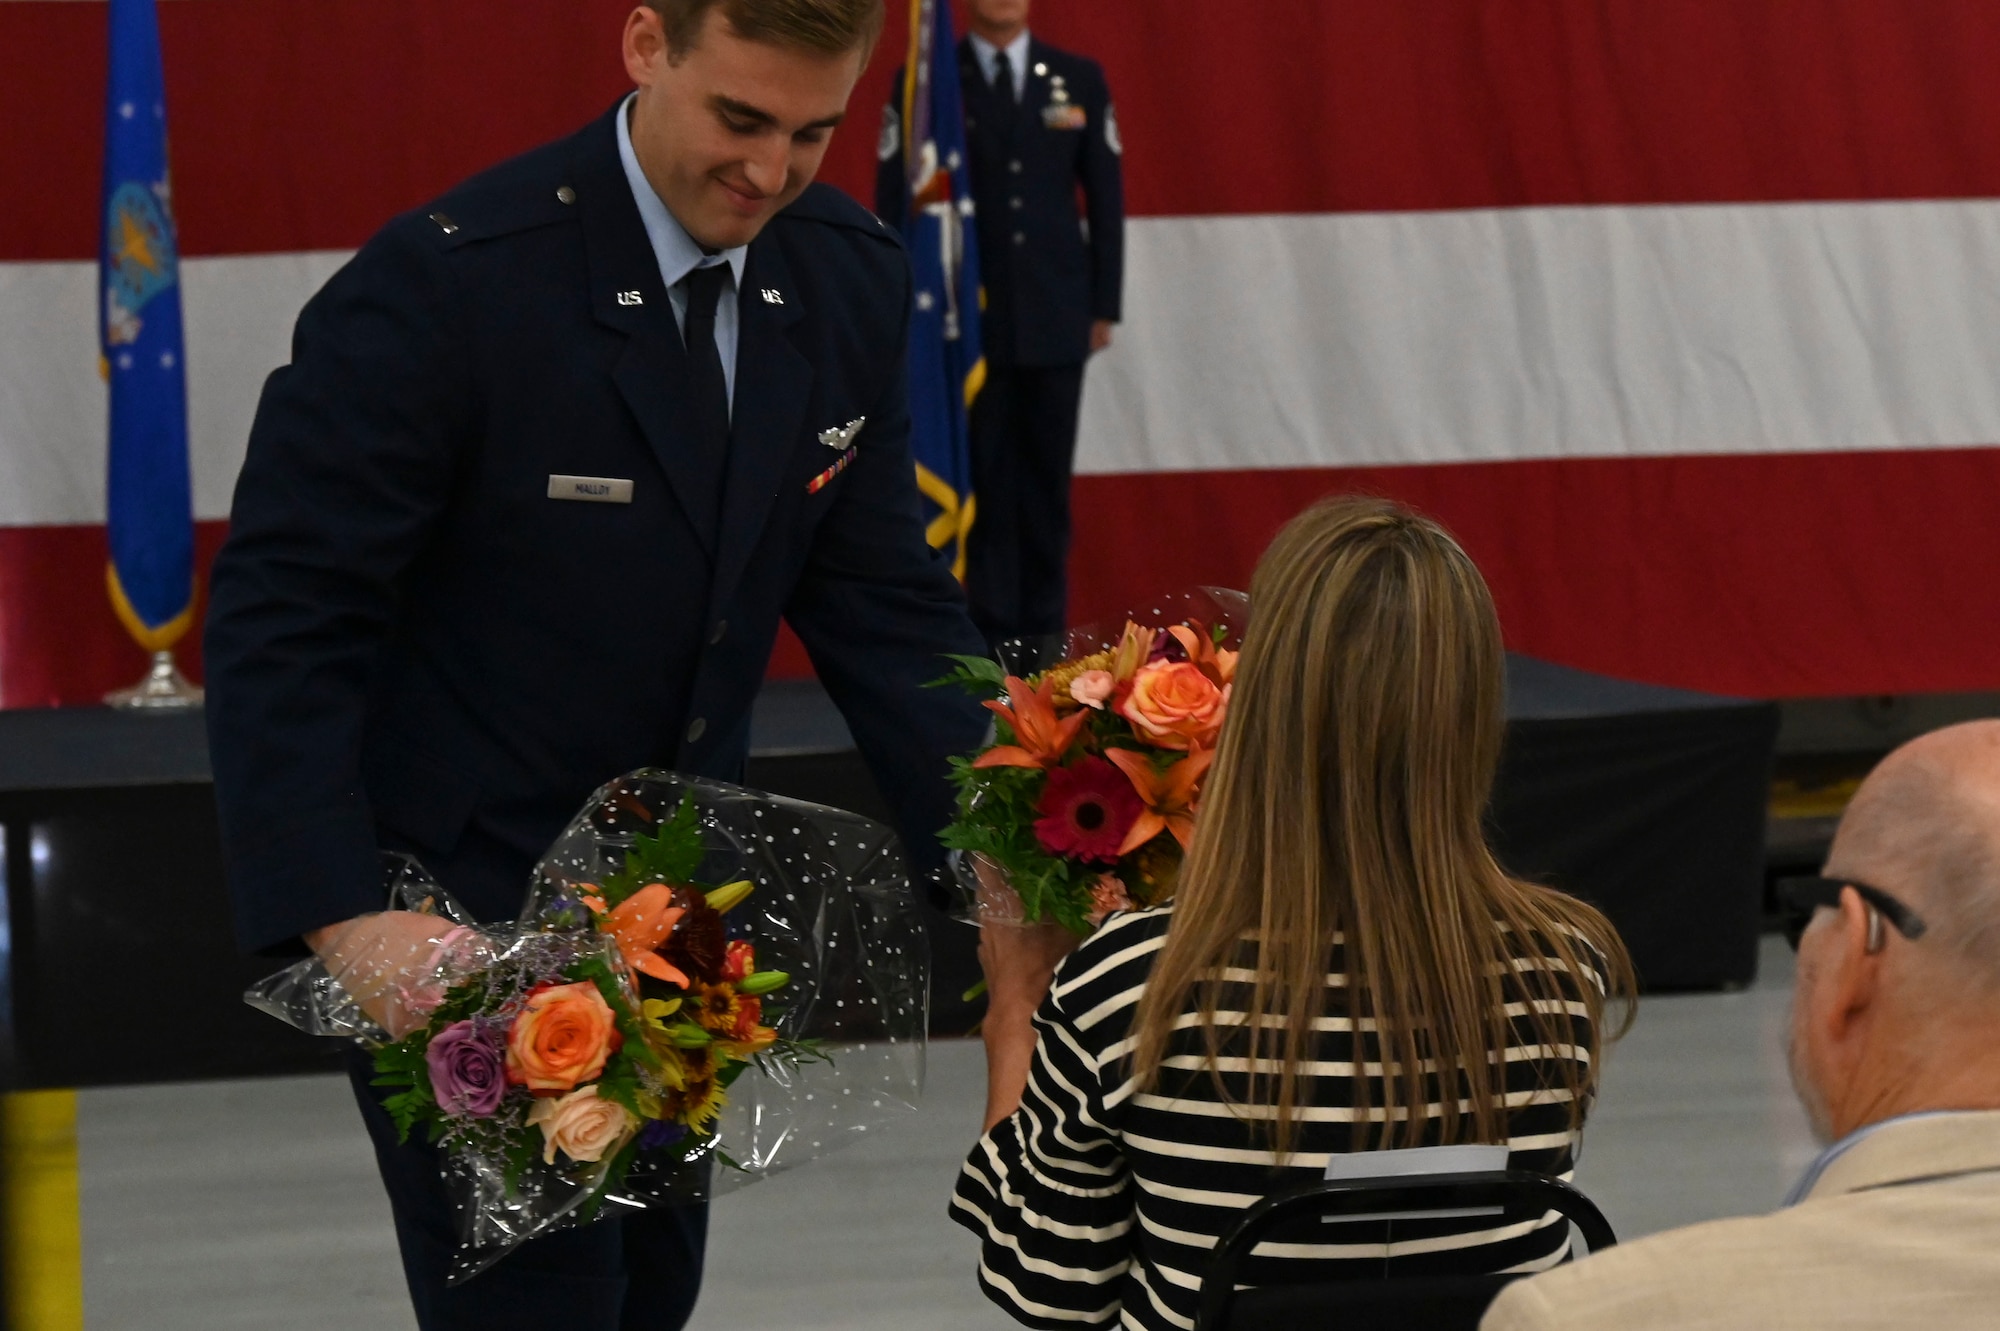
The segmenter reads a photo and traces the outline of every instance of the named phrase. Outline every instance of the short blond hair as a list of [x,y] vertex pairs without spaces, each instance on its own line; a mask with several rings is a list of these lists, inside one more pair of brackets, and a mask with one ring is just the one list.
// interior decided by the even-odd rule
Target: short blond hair
[[839,56],[860,48],[865,57],[871,52],[886,23],[884,0],[644,0],[660,16],[670,52],[679,55],[693,48],[711,11],[718,10],[739,36],[752,41]]

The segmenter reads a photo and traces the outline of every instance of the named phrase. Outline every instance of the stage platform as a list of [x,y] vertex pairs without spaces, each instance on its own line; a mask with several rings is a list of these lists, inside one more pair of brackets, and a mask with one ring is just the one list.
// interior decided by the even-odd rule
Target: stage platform
[[[330,1067],[331,1051],[240,1004],[241,990],[273,963],[237,956],[232,948],[206,748],[200,716],[134,716],[87,708],[0,712],[0,878],[7,909],[0,1042],[7,1086],[73,1086],[235,1076]],[[1597,902],[1624,932],[1650,990],[1737,988],[1753,979],[1762,894],[1763,834],[1776,707],[1627,683],[1515,656],[1508,665],[1509,736],[1493,812],[1495,840],[1510,869]],[[884,819],[888,812],[837,711],[814,681],[767,684],[753,717],[750,785]],[[962,1034],[978,1015],[959,995],[977,978],[974,931],[931,907],[934,1031]],[[162,1039],[121,1039],[115,1059],[92,1031],[157,1031]]]

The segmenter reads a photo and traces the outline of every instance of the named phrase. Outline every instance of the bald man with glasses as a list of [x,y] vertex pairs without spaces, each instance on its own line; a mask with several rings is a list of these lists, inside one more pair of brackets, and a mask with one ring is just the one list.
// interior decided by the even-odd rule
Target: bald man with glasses
[[1980,721],[1933,732],[1891,753],[1864,782],[1842,819],[1822,875],[1781,885],[1798,953],[1790,1050],[1792,1081],[1825,1148],[1777,1213],[1704,1224],[1639,1240],[1511,1286],[1487,1313],[1481,1331],[1580,1331],[1584,1328],[1696,1331],[1856,1331],[1913,1327],[1941,1331],[2000,1326],[2000,721]]

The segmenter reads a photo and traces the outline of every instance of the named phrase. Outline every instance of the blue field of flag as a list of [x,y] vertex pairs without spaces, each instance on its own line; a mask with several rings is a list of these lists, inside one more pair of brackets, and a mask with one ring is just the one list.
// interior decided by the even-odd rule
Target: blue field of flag
[[172,205],[164,83],[155,0],[111,0],[100,291],[101,364],[110,390],[107,510],[111,557],[108,578],[113,606],[133,638],[150,651],[168,648],[192,625],[194,605],[194,541],[178,246]]

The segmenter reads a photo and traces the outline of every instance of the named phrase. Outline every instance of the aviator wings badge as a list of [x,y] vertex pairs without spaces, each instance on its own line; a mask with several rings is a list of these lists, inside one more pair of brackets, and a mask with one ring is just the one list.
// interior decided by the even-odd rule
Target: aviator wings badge
[[821,431],[818,435],[819,442],[834,450],[846,450],[865,424],[867,418],[863,416],[855,419],[845,425]]

